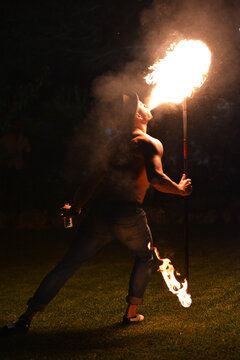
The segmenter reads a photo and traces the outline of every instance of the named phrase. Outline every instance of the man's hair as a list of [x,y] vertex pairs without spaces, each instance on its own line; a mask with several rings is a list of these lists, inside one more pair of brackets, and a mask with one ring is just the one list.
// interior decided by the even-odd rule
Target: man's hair
[[138,106],[139,100],[137,93],[124,92],[120,93],[120,92],[114,96],[110,99],[103,101],[98,104],[98,112],[100,115],[101,119],[104,119],[104,126],[111,129],[113,135],[117,134],[122,133],[126,134],[131,132],[133,127],[135,117],[138,110]]

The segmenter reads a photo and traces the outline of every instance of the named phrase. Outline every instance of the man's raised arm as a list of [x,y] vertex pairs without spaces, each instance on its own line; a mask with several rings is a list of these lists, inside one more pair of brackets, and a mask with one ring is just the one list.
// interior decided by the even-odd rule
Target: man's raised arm
[[163,153],[163,149],[162,145],[159,141],[154,139],[154,142],[149,142],[145,143],[143,152],[148,180],[152,184],[154,188],[161,192],[174,194],[183,196],[187,196],[191,194],[192,190],[191,179],[186,178],[186,174],[183,174],[181,179],[179,183],[173,181],[164,173],[161,160]]

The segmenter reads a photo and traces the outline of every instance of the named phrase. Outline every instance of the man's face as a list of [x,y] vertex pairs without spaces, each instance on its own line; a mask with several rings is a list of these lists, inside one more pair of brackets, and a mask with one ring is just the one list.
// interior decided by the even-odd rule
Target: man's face
[[139,100],[138,109],[139,116],[140,114],[144,119],[145,121],[146,119],[146,122],[150,121],[152,119],[152,115],[150,109],[146,106],[148,105],[146,105]]

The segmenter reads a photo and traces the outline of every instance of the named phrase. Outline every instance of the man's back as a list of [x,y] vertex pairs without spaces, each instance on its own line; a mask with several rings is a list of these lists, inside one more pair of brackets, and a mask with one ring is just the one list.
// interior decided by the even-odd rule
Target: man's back
[[104,200],[106,201],[137,202],[142,203],[144,199],[147,190],[150,184],[147,177],[146,166],[146,157],[150,151],[150,150],[156,153],[158,152],[157,147],[155,143],[157,140],[144,133],[141,131],[136,131],[128,136],[120,135],[113,140],[108,147],[107,173],[101,191],[104,195]]

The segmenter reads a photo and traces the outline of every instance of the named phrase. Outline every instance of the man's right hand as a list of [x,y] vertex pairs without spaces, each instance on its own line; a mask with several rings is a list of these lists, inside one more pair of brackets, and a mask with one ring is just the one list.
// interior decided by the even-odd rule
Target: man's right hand
[[192,192],[192,187],[191,180],[192,179],[186,178],[186,174],[183,174],[181,179],[178,185],[180,191],[180,195],[183,196],[189,196]]
[[81,209],[79,212],[74,209],[75,208],[68,204],[65,204],[64,206],[60,208],[61,216],[66,217],[66,216],[71,217],[78,215],[81,213]]

